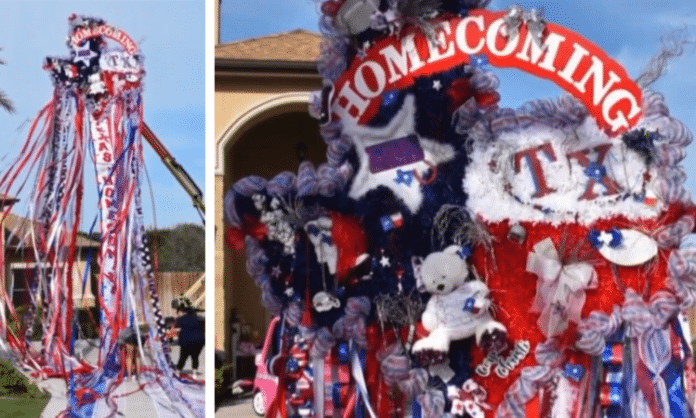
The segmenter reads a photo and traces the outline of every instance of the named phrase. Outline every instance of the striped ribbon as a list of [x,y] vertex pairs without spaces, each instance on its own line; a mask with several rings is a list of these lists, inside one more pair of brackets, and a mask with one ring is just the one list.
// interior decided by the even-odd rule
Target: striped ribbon
[[[606,416],[620,416],[627,407],[633,416],[643,416],[656,418],[669,417],[692,417],[691,413],[685,406],[685,398],[683,386],[683,367],[680,353],[681,347],[679,341],[681,332],[675,325],[677,315],[680,311],[680,305],[676,296],[664,291],[658,291],[646,303],[634,290],[628,289],[623,306],[617,308],[609,315],[599,312],[593,312],[578,325],[580,337],[575,346],[592,355],[601,355],[607,371],[600,398]],[[625,335],[630,340],[631,364],[621,364],[618,345],[611,337],[618,332],[621,325],[625,325]],[[620,391],[624,388],[631,393],[625,394]],[[596,349],[603,346],[601,350]]]
[[108,397],[117,384],[117,374],[119,367],[118,335],[121,330],[129,326],[128,321],[129,314],[133,308],[127,296],[127,285],[130,280],[131,262],[129,250],[132,246],[128,220],[136,188],[137,180],[132,177],[131,162],[135,157],[139,113],[130,112],[134,103],[126,103],[123,97],[109,102],[107,107],[90,114],[90,126],[92,138],[94,142],[94,158],[99,196],[99,206],[101,238],[101,245],[99,255],[100,271],[98,276],[100,312],[100,338],[99,363],[103,367],[97,375],[97,382],[93,388],[98,395]]
[[537,395],[540,388],[550,383],[558,373],[562,359],[562,355],[553,339],[535,346],[535,357],[538,364],[537,366],[524,367],[520,373],[520,377],[513,383],[505,394],[503,400],[496,410],[496,418],[526,418],[526,410],[525,405]]
[[434,389],[430,388],[425,390],[422,394],[418,395],[416,399],[421,408],[420,415],[424,418],[439,418],[444,415],[445,403],[445,397],[442,391],[438,389]]
[[338,338],[354,341],[359,347],[366,347],[366,333],[365,317],[369,314],[371,307],[371,303],[369,298],[365,296],[359,297],[351,297],[347,299],[345,309],[345,314],[338,320],[334,323],[333,330],[334,335]]
[[[72,273],[76,249],[76,235],[80,220],[80,209],[83,183],[84,141],[82,117],[83,101],[76,93],[73,85],[62,85],[55,88],[53,98],[41,111],[32,123],[26,140],[19,155],[9,166],[0,179],[0,191],[5,195],[17,194],[24,188],[31,173],[35,171],[36,175],[29,213],[30,223],[24,235],[17,235],[17,231],[12,231],[9,240],[16,239],[34,251],[26,260],[35,266],[35,272],[25,277],[27,287],[30,291],[29,311],[24,318],[24,325],[32,325],[37,319],[42,325],[43,337],[40,353],[36,354],[30,350],[29,343],[32,339],[33,327],[28,326],[25,335],[18,335],[8,328],[3,308],[1,329],[3,338],[7,337],[9,346],[21,354],[25,365],[33,369],[38,376],[63,375],[79,363],[71,356],[72,326]],[[18,323],[19,318],[9,297],[4,288],[0,292],[11,317]],[[36,305],[39,301],[44,309],[38,319]],[[14,187],[18,179],[19,187]],[[21,180],[23,173],[27,178]]]
[[602,362],[604,366],[604,381],[600,389],[600,403],[603,408],[603,417],[610,418],[620,417],[622,412],[622,399],[623,373],[622,365],[623,363],[623,348],[622,333],[619,334],[614,341],[607,342],[604,350],[602,354]]

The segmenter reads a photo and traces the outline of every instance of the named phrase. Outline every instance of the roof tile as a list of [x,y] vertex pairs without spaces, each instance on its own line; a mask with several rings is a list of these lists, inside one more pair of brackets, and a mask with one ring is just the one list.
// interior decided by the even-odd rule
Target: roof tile
[[215,59],[221,59],[253,60],[272,61],[311,62],[319,60],[322,35],[301,29],[297,29],[289,32],[271,35],[223,44],[216,46],[215,53]]
[[[8,213],[4,220],[4,228],[7,241],[6,245],[9,247],[25,247],[31,245],[32,235],[32,229],[36,230],[41,226],[36,222],[32,222],[30,219],[16,215],[12,213]],[[99,241],[91,239],[78,233],[76,240],[76,244],[77,248],[86,247],[98,248],[100,244]],[[2,219],[3,214],[0,214],[0,219]]]

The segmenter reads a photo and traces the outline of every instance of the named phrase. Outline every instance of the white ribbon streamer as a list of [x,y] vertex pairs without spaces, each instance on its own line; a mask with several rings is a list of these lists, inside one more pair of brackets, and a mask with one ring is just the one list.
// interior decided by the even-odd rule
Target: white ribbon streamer
[[377,416],[372,408],[369,398],[365,379],[360,360],[358,354],[357,350],[353,350],[351,362],[351,369],[354,380],[355,378],[356,385],[369,413],[371,418],[377,418]]

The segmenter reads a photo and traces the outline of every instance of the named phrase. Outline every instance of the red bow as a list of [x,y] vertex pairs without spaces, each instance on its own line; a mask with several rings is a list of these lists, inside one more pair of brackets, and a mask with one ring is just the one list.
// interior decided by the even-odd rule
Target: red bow
[[487,108],[498,103],[500,99],[500,95],[495,91],[475,91],[467,79],[461,79],[454,80],[446,92],[450,99],[450,111],[454,111],[472,97],[473,97],[479,106],[483,108]]
[[225,238],[228,245],[233,252],[243,253],[245,246],[244,240],[246,236],[250,236],[259,240],[263,239],[267,233],[265,224],[250,216],[245,216],[242,228],[228,227],[225,233]]

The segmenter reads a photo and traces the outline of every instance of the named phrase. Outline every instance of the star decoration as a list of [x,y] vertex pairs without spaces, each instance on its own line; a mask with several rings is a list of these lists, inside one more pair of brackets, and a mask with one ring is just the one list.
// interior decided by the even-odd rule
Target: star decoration
[[588,165],[584,172],[587,176],[593,178],[597,181],[601,181],[604,176],[606,176],[607,171],[605,166],[598,164],[592,160]]
[[468,297],[470,298],[467,298],[463,307],[463,309],[464,311],[473,312],[475,307],[475,299],[472,297]]
[[414,175],[413,176],[413,171],[405,171],[398,169],[397,170],[397,176],[395,180],[394,181],[398,184],[403,184],[409,187],[413,181]]
[[279,278],[282,273],[280,266],[273,266],[271,269],[271,276],[274,278]]
[[465,408],[464,403],[461,399],[456,399],[452,401],[451,411],[449,412],[454,415],[459,417],[463,417],[466,412]]
[[[415,119],[416,107],[414,95],[408,95],[404,100],[402,107],[386,126],[378,128],[358,125],[353,121],[349,120],[344,121],[344,132],[351,140],[359,159],[359,163],[349,193],[350,198],[358,199],[379,186],[384,186],[390,189],[397,198],[401,199],[412,213],[417,212],[423,200],[423,194],[420,187],[402,187],[394,181],[398,170],[416,172],[422,177],[426,177],[432,167],[451,160],[456,156],[453,146],[422,137],[415,130]],[[367,147],[380,144],[398,138],[403,138],[413,134],[423,151],[423,159],[400,166],[374,173],[370,171],[369,157],[366,152]]]
[[75,56],[73,60],[76,63],[83,62],[86,67],[90,67],[90,61],[98,56],[96,52],[91,49],[91,44],[89,41],[85,41],[82,45],[75,46]]
[[287,287],[285,291],[286,296],[291,297],[294,295],[294,289],[291,287]]
[[588,239],[593,247],[598,249],[604,246],[608,246],[612,248],[617,248],[622,245],[623,241],[623,235],[620,230],[616,228],[614,228],[605,231],[591,230],[588,235]]
[[560,318],[565,319],[563,320],[567,319],[568,315],[566,308],[564,305],[563,306],[559,300],[551,305],[552,312],[555,314],[560,316]]
[[388,107],[392,106],[395,103],[399,96],[399,92],[396,90],[391,90],[383,95],[382,98],[382,105]]
[[[394,224],[389,216],[384,216],[380,218],[380,223],[384,232],[388,231],[394,228]],[[398,182],[398,177],[397,180]]]
[[563,375],[567,377],[579,382],[584,374],[584,370],[583,366],[579,364],[567,363],[565,366]]
[[488,58],[485,54],[482,54],[478,55],[471,55],[470,57],[471,65],[475,68],[482,68],[488,64],[489,63]]
[[599,237],[599,241],[606,245],[612,241],[613,237],[611,234],[605,231],[601,231]]
[[437,91],[439,91],[442,87],[441,81],[439,80],[435,80],[434,79],[432,88]]
[[384,255],[383,255],[380,260],[379,262],[381,266],[385,268],[390,267],[390,261],[388,257]]

